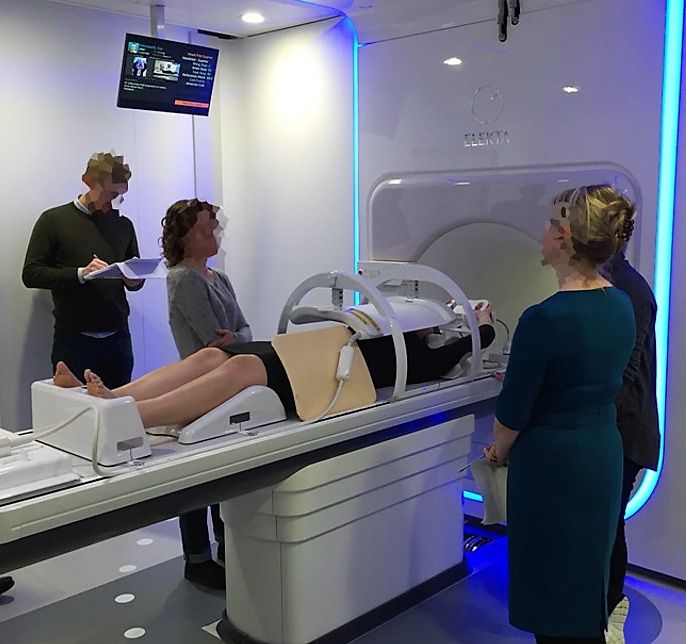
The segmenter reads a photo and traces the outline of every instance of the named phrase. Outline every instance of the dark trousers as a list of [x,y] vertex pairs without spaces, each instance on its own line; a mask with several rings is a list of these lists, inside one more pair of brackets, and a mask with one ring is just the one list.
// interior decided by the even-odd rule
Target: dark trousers
[[[207,520],[207,508],[202,508],[180,516],[179,520],[184,558],[190,563],[202,563],[211,559],[211,548]],[[210,511],[214,536],[219,545],[218,554],[219,558],[223,560],[224,534],[224,525],[221,519],[218,504],[210,505]]]
[[606,641],[604,635],[595,638],[591,637],[578,638],[570,637],[552,637],[537,635],[535,637],[537,644],[605,644]]
[[624,597],[623,591],[628,562],[628,555],[625,534],[625,525],[624,516],[637,477],[642,467],[628,458],[624,458],[624,469],[622,489],[620,514],[618,522],[616,538],[611,556],[608,590],[608,610],[610,614]]
[[90,368],[101,378],[106,386],[112,389],[119,387],[130,382],[133,368],[133,354],[129,330],[120,330],[111,335],[104,338],[94,338],[74,331],[55,329],[51,359],[52,359],[53,372],[58,361],[64,361],[72,372],[82,381],[85,368]]

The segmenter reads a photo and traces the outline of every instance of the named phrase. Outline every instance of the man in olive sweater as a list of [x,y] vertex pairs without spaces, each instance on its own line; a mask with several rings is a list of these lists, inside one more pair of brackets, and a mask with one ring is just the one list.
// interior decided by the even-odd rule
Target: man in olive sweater
[[133,355],[128,324],[129,308],[124,289],[137,290],[143,286],[143,280],[111,279],[84,279],[91,273],[110,264],[139,256],[137,241],[132,221],[119,214],[118,208],[127,190],[131,172],[122,157],[106,153],[96,153],[91,157],[82,178],[89,190],[70,202],[43,212],[36,223],[29,242],[22,274],[23,284],[29,288],[50,289],[53,298],[55,323],[52,356],[53,371],[58,361],[64,361],[74,373],[81,374],[88,367],[101,374],[108,387],[118,387],[130,381],[133,365]]

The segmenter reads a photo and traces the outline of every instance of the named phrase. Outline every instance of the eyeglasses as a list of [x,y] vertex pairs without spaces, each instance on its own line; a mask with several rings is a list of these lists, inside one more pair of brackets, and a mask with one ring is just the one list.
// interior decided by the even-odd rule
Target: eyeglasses
[[576,206],[570,203],[561,201],[551,204],[551,219],[561,221],[569,221],[572,214],[573,210]]

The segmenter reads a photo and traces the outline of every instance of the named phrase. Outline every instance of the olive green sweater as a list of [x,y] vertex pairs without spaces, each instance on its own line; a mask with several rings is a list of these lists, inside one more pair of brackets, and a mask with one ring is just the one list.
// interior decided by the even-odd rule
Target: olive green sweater
[[[71,202],[48,210],[42,213],[35,225],[28,246],[21,279],[27,288],[49,289],[53,294],[55,328],[83,332],[99,332],[126,329],[129,308],[124,289],[124,282],[119,279],[99,279],[80,284],[76,269],[89,265],[95,255],[109,264],[139,256],[137,241],[132,222],[115,210],[105,213],[85,214]],[[138,290],[142,285],[130,290]]]

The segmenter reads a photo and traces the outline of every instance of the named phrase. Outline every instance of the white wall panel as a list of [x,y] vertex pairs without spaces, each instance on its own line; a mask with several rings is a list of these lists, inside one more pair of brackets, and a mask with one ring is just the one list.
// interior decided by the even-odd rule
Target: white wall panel
[[[148,21],[110,13],[35,0],[19,2],[0,0],[0,55],[8,63],[0,87],[1,191],[4,205],[0,210],[0,349],[3,367],[0,377],[0,413],[3,426],[14,429],[30,426],[29,391],[31,381],[49,376],[52,335],[51,300],[48,292],[24,289],[20,278],[25,250],[32,227],[42,210],[68,201],[83,190],[80,178],[91,153],[113,149],[124,156],[134,172],[122,211],[134,221],[143,255],[159,256],[160,221],[167,207],[176,199],[193,195],[194,150],[191,116],[125,110],[115,107],[125,32],[149,33]],[[137,374],[177,357],[167,322],[166,288],[163,281],[149,282],[141,292],[129,296]],[[197,157],[207,159],[202,176],[212,177],[213,152],[204,148],[213,144],[211,119],[196,119]],[[204,198],[216,198],[217,182],[199,181]],[[189,31],[169,26],[166,37],[187,42]]]
[[257,339],[272,338],[285,300],[299,282],[316,272],[353,269],[352,36],[347,23],[334,20],[240,41],[227,41],[222,45],[222,140],[224,183],[224,208],[229,221],[224,247],[228,272],[236,288],[243,309]]

